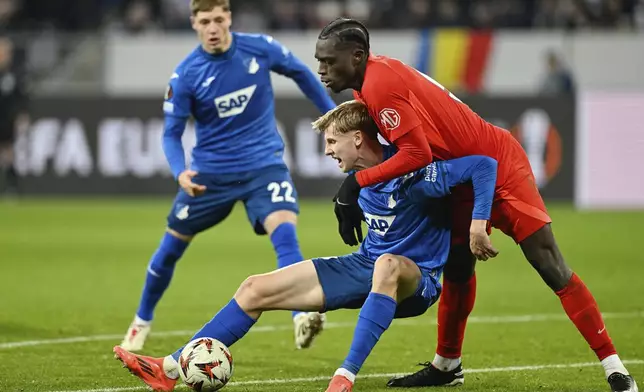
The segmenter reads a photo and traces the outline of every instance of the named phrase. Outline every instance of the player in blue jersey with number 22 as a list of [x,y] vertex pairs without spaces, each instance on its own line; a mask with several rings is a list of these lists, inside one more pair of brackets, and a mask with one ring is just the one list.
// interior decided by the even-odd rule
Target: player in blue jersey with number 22
[[[449,253],[451,216],[449,200],[443,196],[450,195],[450,187],[469,182],[473,185],[475,198],[472,219],[485,222],[490,218],[498,164],[492,157],[470,156],[452,160],[432,163],[425,168],[388,182],[360,189],[359,202],[369,229],[366,238],[357,252],[348,255],[307,260],[273,272],[249,277],[238,289],[233,299],[214,316],[191,340],[201,337],[211,337],[230,347],[245,335],[264,311],[301,309],[322,312],[343,308],[361,308],[348,355],[332,379],[326,392],[351,392],[356,376],[370,352],[394,318],[413,317],[423,314],[438,298],[441,292],[440,277]],[[374,167],[395,154],[396,146],[382,146],[378,140],[378,128],[369,115],[367,108],[358,101],[348,101],[316,120],[313,127],[325,133],[325,153],[337,160],[341,169],[346,172]],[[145,357],[130,353],[117,346],[113,350],[128,369],[156,391],[172,391],[179,376],[178,359],[182,349],[164,358]]]
[[[164,101],[165,125],[163,147],[173,175],[181,187],[168,216],[167,230],[149,265],[140,305],[121,345],[125,350],[140,351],[149,332],[155,307],[170,283],[176,264],[195,235],[219,223],[228,216],[237,201],[244,202],[249,221],[258,235],[268,234],[277,255],[278,267],[284,267],[303,260],[296,234],[296,224],[298,211],[297,194],[283,159],[284,143],[277,129],[274,113],[274,98],[270,76],[273,71],[291,78],[323,114],[334,108],[335,104],[310,69],[279,43],[267,35],[234,33],[230,32],[231,16],[228,0],[190,0],[192,24],[201,44],[182,61],[171,76]],[[318,313],[293,311],[297,348],[307,348],[316,334],[323,328],[324,316]],[[192,152],[192,165],[187,169],[181,138],[189,116],[195,119],[197,143]],[[214,276],[219,280],[226,276]]]

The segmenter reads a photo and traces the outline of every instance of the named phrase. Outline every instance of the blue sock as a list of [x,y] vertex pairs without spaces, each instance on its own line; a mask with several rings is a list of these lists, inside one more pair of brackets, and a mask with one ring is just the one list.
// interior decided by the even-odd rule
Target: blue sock
[[[296,226],[292,223],[287,222],[279,225],[272,233],[270,238],[277,256],[277,260],[278,268],[286,267],[295,263],[302,261],[303,257],[300,250],[296,233]],[[292,315],[294,317],[302,311],[293,311]]]
[[[228,347],[232,346],[233,344],[244,336],[257,321],[252,318],[242,310],[234,298],[224,307],[188,341],[203,337],[209,337],[218,340]],[[173,358],[178,361],[180,355],[183,347],[172,354]]]
[[155,307],[170,283],[176,263],[183,254],[189,243],[181,240],[166,232],[159,247],[152,257],[147,270],[147,275],[139,307],[137,311],[137,316],[143,320],[152,321]]
[[367,357],[375,346],[381,336],[390,325],[394,317],[397,306],[396,302],[392,297],[382,294],[371,292],[367,298],[359,314],[359,319],[355,329],[353,339],[349,353],[341,367],[349,371],[355,375],[358,373]]

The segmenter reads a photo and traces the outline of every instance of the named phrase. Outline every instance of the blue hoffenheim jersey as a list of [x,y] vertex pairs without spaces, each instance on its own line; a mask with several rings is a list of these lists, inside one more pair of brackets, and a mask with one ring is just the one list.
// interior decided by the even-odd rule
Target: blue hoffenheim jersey
[[274,71],[294,79],[307,96],[312,99],[322,112],[332,109],[335,105],[310,69],[270,36],[253,34],[233,33],[232,44],[229,50],[221,54],[213,55],[206,52],[199,46],[177,67],[171,78],[165,97],[164,110],[165,116],[186,119],[192,115],[196,124],[196,145],[192,154],[192,169],[204,173],[234,173],[254,170],[277,164],[283,164],[284,144],[278,132],[274,115],[274,96],[269,72]]
[[[435,271],[441,270],[447,260],[450,247],[451,235],[451,217],[450,206],[445,196],[449,195],[451,187],[472,181],[475,187],[475,207],[474,216],[478,219],[489,219],[496,179],[496,161],[491,158],[479,156],[472,156],[446,161],[434,162],[422,169],[391,181],[361,189],[359,203],[363,211],[368,228],[368,232],[358,252],[374,260],[386,252],[407,257],[426,270]],[[386,146],[385,155],[390,157],[394,150]]]

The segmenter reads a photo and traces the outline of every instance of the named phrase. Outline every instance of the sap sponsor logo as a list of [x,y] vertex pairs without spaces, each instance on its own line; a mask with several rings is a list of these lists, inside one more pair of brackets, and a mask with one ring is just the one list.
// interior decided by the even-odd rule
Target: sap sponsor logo
[[381,216],[364,213],[367,225],[371,231],[380,236],[384,236],[388,231],[393,223],[396,217],[395,215],[387,216]]
[[256,89],[257,85],[253,85],[248,87],[238,90],[222,96],[218,97],[214,100],[220,118],[224,118],[238,115],[244,112]]

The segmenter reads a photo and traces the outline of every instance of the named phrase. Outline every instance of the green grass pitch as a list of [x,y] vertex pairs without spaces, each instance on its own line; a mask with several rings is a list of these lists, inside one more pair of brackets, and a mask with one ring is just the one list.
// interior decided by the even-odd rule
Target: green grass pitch
[[[97,391],[114,392],[143,390],[142,385],[113,359],[111,347],[119,343],[136,309],[148,261],[161,237],[170,200],[33,200],[0,204],[0,391]],[[601,368],[587,345],[564,314],[558,301],[523,258],[518,248],[498,231],[491,238],[501,252],[498,258],[478,266],[478,298],[466,336],[463,364],[471,371],[459,391],[608,391]],[[551,205],[552,224],[567,261],[592,290],[606,316],[606,324],[622,358],[630,361],[629,370],[644,384],[644,259],[640,250],[644,212],[577,212],[568,206]],[[147,355],[161,356],[173,351],[230,299],[240,282],[250,274],[270,271],[275,263],[269,239],[253,235],[242,208],[238,208],[222,225],[197,237],[176,269],[175,279],[157,309],[153,332],[147,344]],[[329,314],[330,326],[309,351],[295,351],[289,312],[267,313],[260,319],[257,329],[232,348],[236,369],[229,391],[324,391],[328,380],[348,350],[357,311],[342,311]],[[435,308],[413,320],[398,321],[386,332],[359,376],[355,391],[385,391],[386,374],[414,371],[417,362],[432,359],[436,340]],[[303,202],[299,228],[301,247],[306,257],[346,254],[351,249],[340,243],[330,202]]]

